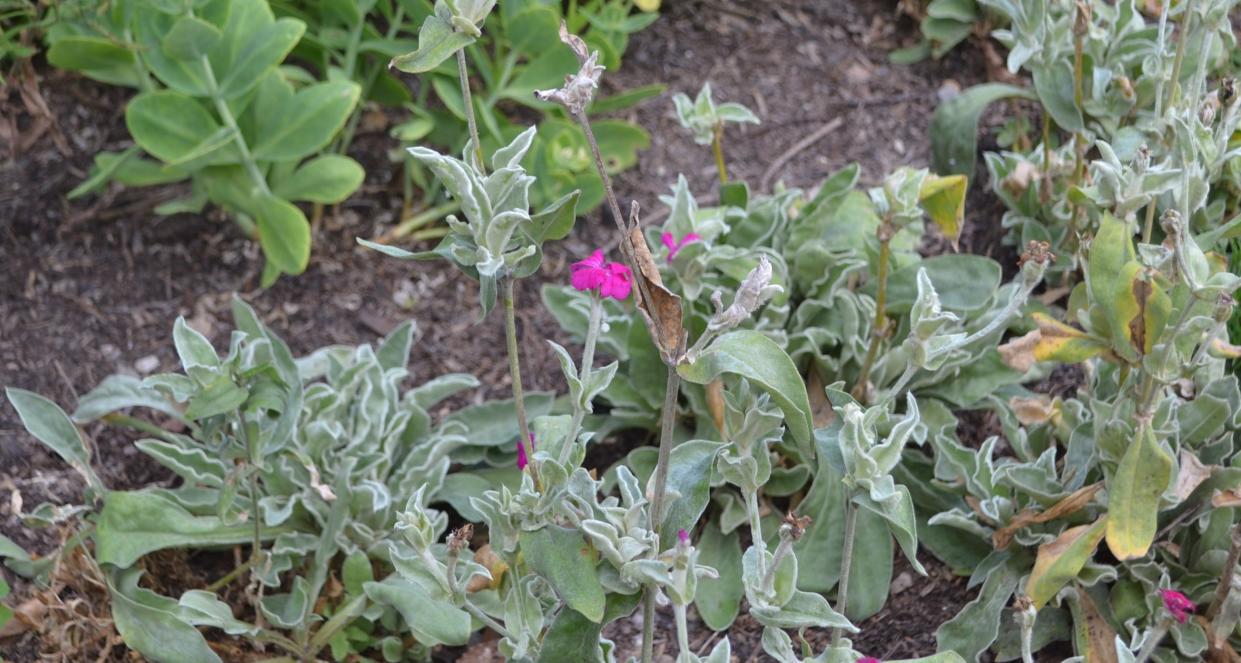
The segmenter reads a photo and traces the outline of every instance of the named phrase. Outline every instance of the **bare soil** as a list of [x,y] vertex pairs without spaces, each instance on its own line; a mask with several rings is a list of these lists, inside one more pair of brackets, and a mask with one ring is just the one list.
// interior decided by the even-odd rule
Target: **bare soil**
[[[0,167],[0,385],[31,389],[72,409],[78,396],[113,372],[134,373],[153,356],[162,372],[177,367],[169,336],[175,317],[184,316],[222,347],[230,330],[229,299],[238,292],[300,354],[327,344],[374,341],[408,317],[417,320],[421,334],[410,366],[420,379],[455,371],[473,372],[483,383],[474,400],[506,395],[510,387],[499,320],[477,324],[477,289],[446,265],[400,263],[357,248],[354,238],[380,235],[398,220],[401,202],[400,171],[383,156],[394,146],[381,122],[360,134],[350,152],[367,166],[367,180],[355,198],[327,212],[315,231],[314,251],[306,274],[258,289],[262,260],[255,245],[217,212],[159,218],[152,208],[187,191],[173,187],[109,191],[69,202],[64,196],[87,175],[93,154],[130,145],[121,114],[129,93],[37,65],[38,87],[50,115],[17,86],[0,89],[0,114],[12,128]],[[917,27],[886,0],[772,0],[745,4],[728,0],[665,0],[664,17],[633,38],[622,69],[604,77],[609,90],[663,81],[669,92],[628,113],[652,133],[654,145],[616,182],[620,197],[638,199],[652,217],[663,207],[656,201],[682,172],[705,201],[713,197],[715,173],[710,154],[677,126],[669,97],[676,92],[693,95],[705,80],[713,83],[716,99],[745,102],[763,118],[763,125],[728,128],[726,151],[732,175],[763,189],[780,182],[810,188],[827,174],[853,161],[862,163],[867,184],[896,166],[928,164],[927,127],[939,94],[980,82],[986,76],[982,53],[966,44],[942,60],[905,68],[888,64],[887,52],[917,40]],[[0,402],[0,532],[39,554],[57,545],[57,532],[30,532],[16,520],[14,507],[81,499],[75,475],[22,431],[13,409]],[[929,577],[894,595],[884,611],[867,621],[855,642],[860,650],[885,659],[931,654],[934,629],[971,597],[962,580],[932,562]],[[541,284],[566,281],[569,263],[610,239],[612,223],[597,212],[580,220],[572,237],[548,249],[541,273],[521,284],[518,297],[525,387],[532,390],[562,388],[558,366],[541,339],[561,337],[557,325],[537,302]],[[90,426],[99,472],[109,487],[130,488],[172,480],[169,474],[141,459],[128,436]],[[1007,259],[995,203],[975,192],[963,249]],[[168,559],[151,571],[171,585],[190,586],[214,576],[194,566],[219,562],[206,559]],[[737,660],[762,660],[759,625],[742,618],[730,633]],[[34,660],[39,636],[29,632],[0,646],[10,661]],[[631,652],[640,624],[626,619],[612,629],[623,654]],[[660,634],[674,643],[671,614],[660,614]],[[695,620],[693,642],[705,645],[713,636]],[[675,647],[661,640],[660,651],[671,661]],[[635,440],[614,441],[622,454]],[[32,589],[16,582],[19,600]],[[118,645],[112,660],[129,660]],[[808,635],[821,646],[824,634]]]

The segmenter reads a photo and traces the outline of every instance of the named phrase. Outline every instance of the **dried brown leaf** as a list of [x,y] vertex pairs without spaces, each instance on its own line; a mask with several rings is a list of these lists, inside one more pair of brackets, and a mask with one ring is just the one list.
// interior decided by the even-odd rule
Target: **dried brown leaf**
[[1041,338],[1041,331],[1035,330],[1020,337],[1015,338],[1001,345],[997,348],[1004,363],[1014,370],[1025,373],[1037,362],[1034,351]]
[[1001,550],[1005,549],[1010,545],[1012,538],[1018,530],[1029,525],[1048,522],[1076,512],[1085,507],[1095,496],[1104,485],[1101,483],[1095,483],[1080,489],[1065,497],[1049,508],[1043,511],[1027,509],[1019,513],[1005,526],[996,530],[992,536],[994,549]]
[[1186,450],[1180,450],[1180,467],[1175,486],[1174,494],[1178,503],[1182,502],[1190,496],[1198,486],[1210,477],[1215,467],[1203,464],[1198,459],[1196,455]]
[[628,233],[624,243],[634,268],[634,276],[639,294],[638,306],[665,363],[674,364],[678,361],[685,335],[682,319],[681,299],[663,286],[658,267],[651,253],[638,220],[638,207],[636,203],[632,207]]

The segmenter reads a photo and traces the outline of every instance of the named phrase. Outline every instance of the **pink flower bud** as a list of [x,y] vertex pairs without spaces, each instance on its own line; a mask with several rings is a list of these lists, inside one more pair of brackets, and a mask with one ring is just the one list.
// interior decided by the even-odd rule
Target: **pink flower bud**
[[[516,464],[519,470],[523,472],[529,463],[526,447],[519,438],[517,445],[517,457]],[[535,442],[533,433],[529,434],[530,452],[534,453]]]
[[1196,605],[1181,592],[1169,589],[1167,590],[1160,590],[1160,595],[1167,610],[1178,622],[1182,624],[1186,622],[1190,614],[1196,610]]
[[684,529],[678,529],[677,536],[679,543],[684,544],[688,544],[690,539],[688,532]]

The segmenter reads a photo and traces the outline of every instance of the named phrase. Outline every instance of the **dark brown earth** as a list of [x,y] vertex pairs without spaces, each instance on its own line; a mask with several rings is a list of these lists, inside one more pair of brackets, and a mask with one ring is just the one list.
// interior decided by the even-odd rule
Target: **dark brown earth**
[[[474,399],[505,395],[510,388],[498,315],[478,326],[476,289],[446,265],[399,263],[356,248],[353,238],[378,236],[397,222],[401,204],[400,173],[383,156],[394,146],[381,125],[359,135],[351,153],[368,167],[365,187],[318,224],[310,269],[267,290],[257,288],[262,262],[255,245],[218,213],[158,218],[151,209],[184,192],[176,188],[111,190],[101,195],[68,202],[64,195],[86,176],[94,153],[130,144],[120,113],[129,93],[37,65],[38,87],[55,122],[31,145],[11,137],[33,135],[42,120],[16,86],[0,89],[0,115],[13,127],[0,169],[0,385],[33,389],[72,409],[77,397],[112,372],[136,372],[135,362],[154,355],[163,371],[177,366],[169,335],[175,318],[181,314],[223,346],[230,329],[228,298],[239,292],[299,354],[330,343],[371,342],[408,317],[417,320],[421,334],[411,365],[420,379],[455,371],[473,372],[484,383]],[[725,148],[732,175],[758,186],[780,180],[806,188],[853,160],[862,163],[867,184],[896,166],[928,164],[927,126],[939,91],[966,87],[984,78],[983,56],[974,46],[959,47],[943,60],[905,68],[887,64],[887,52],[916,40],[916,23],[898,16],[894,2],[881,0],[732,2],[728,0],[665,0],[664,16],[649,29],[634,36],[622,70],[605,76],[605,88],[620,89],[658,81],[668,85],[669,93],[628,113],[651,132],[654,144],[616,184],[621,199],[637,198],[652,218],[663,208],[657,200],[683,172],[704,201],[712,199],[715,173],[710,154],[676,126],[669,95],[680,91],[692,95],[709,79],[717,99],[743,102],[764,118],[761,126],[730,127]],[[36,552],[47,553],[57,542],[56,533],[26,531],[14,517],[14,495],[28,508],[46,500],[65,504],[81,497],[73,474],[26,435],[7,402],[0,404],[0,531]],[[934,651],[934,629],[971,597],[962,580],[931,563],[931,577],[893,596],[887,608],[864,624],[856,648],[883,659],[924,655]],[[570,239],[549,248],[541,274],[522,283],[518,292],[526,389],[560,389],[559,369],[541,339],[563,337],[551,317],[536,303],[541,283],[566,281],[569,262],[611,239],[611,222],[596,213],[582,219]],[[169,474],[141,461],[129,437],[91,426],[99,473],[112,488],[130,488],[170,480]],[[999,212],[993,198],[974,192],[963,249],[1007,260],[1012,251],[1000,245]],[[171,559],[150,571],[171,586],[191,586],[215,575],[194,566],[219,562]],[[743,618],[730,634],[738,660],[762,660],[759,625]],[[39,643],[31,633],[0,647],[11,661],[32,660]],[[619,623],[613,636],[627,654],[640,627],[633,621]],[[660,615],[661,635],[673,640],[670,613]],[[712,635],[695,622],[694,643],[706,643]],[[818,140],[793,149],[818,131]],[[675,648],[660,644],[669,661]],[[411,294],[409,309],[396,304]]]

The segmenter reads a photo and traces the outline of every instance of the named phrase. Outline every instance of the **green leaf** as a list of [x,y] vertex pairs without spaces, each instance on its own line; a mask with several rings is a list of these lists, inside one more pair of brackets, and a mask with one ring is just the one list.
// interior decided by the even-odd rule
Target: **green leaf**
[[563,48],[557,34],[560,21],[559,12],[546,5],[535,3],[527,3],[525,7],[509,20],[505,31],[511,41],[512,48],[519,52],[528,56],[534,56],[549,48]]
[[[145,491],[115,491],[107,494],[97,527],[96,540],[96,556],[99,562],[129,568],[144,554],[171,547],[217,547],[250,542],[254,534],[253,526],[247,523],[228,527],[216,516],[195,516],[179,505],[164,497]],[[265,527],[262,531],[264,540],[271,540],[284,529]]]
[[176,602],[137,585],[141,570],[129,569],[111,575],[108,584],[112,599],[111,609],[114,625],[127,646],[155,663],[220,663],[220,658],[214,653],[198,630],[179,617]]
[[1001,99],[1014,97],[1031,99],[1035,96],[1027,90],[1002,83],[986,83],[969,89],[938,107],[933,115],[930,129],[933,169],[941,175],[958,174],[972,177],[975,169],[977,146],[978,122],[982,113],[988,105]]
[[437,13],[427,16],[419,31],[418,40],[418,50],[395,58],[388,65],[406,73],[422,73],[435,68],[458,51],[475,42],[475,37],[455,30],[450,22]]
[[534,571],[548,581],[569,607],[579,612],[592,622],[599,623],[604,619],[605,594],[598,578],[596,567],[596,554],[578,531],[553,525],[533,532],[522,531],[519,536],[521,549],[526,561]]
[[1106,536],[1108,546],[1114,556],[1123,561],[1145,556],[1154,539],[1158,524],[1159,500],[1171,479],[1173,459],[1158,442],[1149,425],[1141,427],[1136,439],[1130,444],[1108,485],[1108,516]]
[[329,143],[344,124],[357,103],[361,90],[357,84],[347,81],[334,81],[315,84],[298,91],[291,102],[279,113],[261,119],[259,136],[253,148],[253,155],[255,159],[280,161],[298,159],[314,153]]
[[325,204],[335,204],[344,201],[362,184],[365,174],[363,167],[351,158],[339,155],[328,154],[319,156],[300,166],[293,174],[283,179],[273,187],[273,192],[277,197],[291,201],[301,201]]
[[174,324],[173,337],[175,347],[184,370],[188,372],[192,368],[197,367],[218,368],[220,363],[217,355],[209,340],[199,332],[188,325],[183,318],[179,316]]
[[234,412],[243,405],[250,395],[247,390],[235,384],[228,375],[219,375],[203,389],[192,396],[185,412],[185,417],[195,421]]
[[986,651],[997,638],[1003,613],[1024,572],[1019,565],[1010,560],[996,568],[988,574],[976,598],[966,604],[958,614],[936,630],[937,650],[942,651],[951,650],[968,661],[978,661],[981,654]]
[[781,347],[763,334],[748,330],[737,330],[725,334],[717,339],[691,363],[682,363],[677,369],[682,378],[697,384],[706,384],[722,374],[729,373],[742,376],[768,393],[783,412],[790,432],[800,445],[806,458],[813,458],[813,420],[805,384],[792,361]]
[[138,87],[143,77],[137,67],[137,58],[134,51],[122,44],[107,38],[83,35],[57,36],[47,52],[47,61],[57,68],[78,71],[93,79],[112,84]]
[[203,57],[218,43],[222,36],[221,31],[215,26],[201,19],[191,16],[183,16],[174,23],[162,40],[162,47],[165,53],[178,60],[194,60]]
[[469,641],[472,628],[469,614],[441,598],[434,596],[418,583],[389,576],[384,582],[369,582],[362,584],[366,595],[376,602],[396,608],[404,619],[412,634],[424,645],[431,646],[442,644],[451,645],[463,645]]
[[963,175],[936,176],[932,175],[925,179],[919,194],[919,202],[925,212],[939,228],[942,234],[956,247],[961,233],[964,216],[964,208],[969,178]]
[[116,374],[108,377],[95,388],[80,398],[77,408],[72,415],[73,422],[86,423],[116,411],[133,407],[149,408],[180,420],[185,419],[180,410],[171,403],[159,391],[149,387],[144,387],[140,379],[122,374]]
[[227,72],[216,72],[220,78],[219,92],[225,99],[232,99],[247,92],[272,68],[280,64],[300,39],[305,30],[305,24],[298,20],[285,17],[263,28],[257,34],[246,40],[229,64]]
[[220,132],[221,128],[215,119],[199,102],[178,92],[165,90],[154,92],[144,92],[130,101],[125,112],[126,125],[134,139],[143,150],[166,162],[176,162],[193,153],[202,145]]
[[725,631],[731,626],[739,613],[741,600],[744,595],[742,580],[742,555],[738,531],[734,530],[727,535],[722,534],[716,522],[708,522],[701,532],[697,548],[700,552],[699,563],[716,569],[719,574],[718,580],[705,577],[699,579],[695,599],[695,605],[704,623],[713,631]]
[[1026,583],[1025,593],[1037,610],[1053,598],[1064,586],[1075,578],[1091,558],[1109,526],[1110,516],[1104,516],[1091,525],[1083,525],[1070,528],[1061,533],[1054,541],[1039,546],[1036,562]]
[[258,200],[255,211],[255,215],[258,226],[260,243],[269,262],[281,272],[294,275],[302,273],[308,264],[311,247],[311,229],[302,211],[287,201],[272,195],[267,195]]
[[573,191],[554,202],[538,214],[532,216],[531,222],[532,234],[538,242],[563,239],[571,231],[577,215],[577,206],[581,191]]
[[102,482],[90,466],[91,455],[78,430],[69,417],[56,403],[38,394],[21,389],[9,387],[5,391],[6,396],[17,412],[20,420],[28,432],[56,453],[87,480],[92,489],[103,490]]
[[1059,127],[1067,132],[1080,132],[1086,130],[1081,110],[1075,103],[1074,84],[1074,73],[1068,60],[1057,60],[1050,67],[1040,66],[1032,68],[1032,76],[1036,93],[1040,101]]
[[887,312],[905,314],[911,310],[917,296],[917,273],[924,269],[940,298],[941,307],[954,312],[967,313],[982,311],[989,307],[1002,280],[1002,268],[998,262],[984,256],[970,254],[933,256],[913,263],[895,271],[889,278]]
[[715,459],[723,444],[706,440],[693,440],[676,445],[671,452],[666,485],[670,496],[665,502],[665,512],[662,516],[660,543],[661,550],[675,546],[677,532],[681,529],[690,530],[701,516],[710,499],[710,489]]

